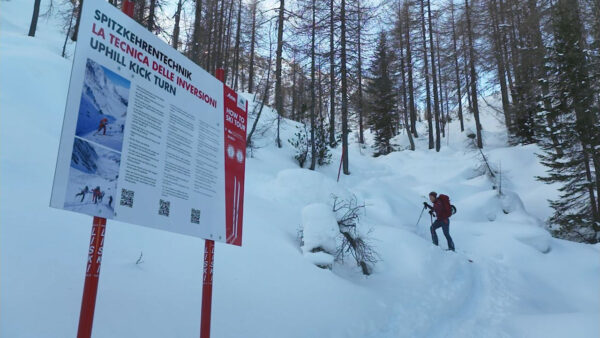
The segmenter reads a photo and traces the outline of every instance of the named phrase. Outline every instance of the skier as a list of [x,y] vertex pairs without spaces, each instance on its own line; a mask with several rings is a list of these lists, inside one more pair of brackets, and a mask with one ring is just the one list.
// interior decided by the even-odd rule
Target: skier
[[112,195],[109,196],[109,200],[108,204],[109,208],[112,208],[112,205],[111,205],[113,201],[113,199]]
[[100,204],[103,200],[103,196],[104,198],[105,193],[101,191],[99,194],[98,198],[98,202],[100,202]]
[[121,124],[121,133],[125,132],[124,131],[124,124]]
[[99,123],[99,126],[97,131],[96,134],[100,132],[101,130],[103,131],[103,135],[106,135],[106,127],[108,123],[108,119],[106,118],[102,118]]
[[84,199],[86,194],[89,192],[89,189],[87,185],[81,190],[81,192],[76,194],[75,197],[80,196],[81,196],[81,198],[80,202],[83,202]]
[[93,203],[96,204],[97,204],[99,196],[100,196],[100,187],[98,186],[92,190],[93,196]]
[[436,192],[431,192],[429,195],[429,200],[433,203],[433,207],[425,202],[424,201],[424,206],[430,209],[430,213],[432,216],[434,212],[437,220],[432,224],[430,228],[433,244],[437,246],[438,244],[438,239],[437,235],[436,230],[441,227],[445,236],[447,240],[449,250],[455,251],[455,247],[452,239],[449,233],[449,218],[452,213],[450,204],[448,199],[446,203],[445,203],[442,198],[439,198]]

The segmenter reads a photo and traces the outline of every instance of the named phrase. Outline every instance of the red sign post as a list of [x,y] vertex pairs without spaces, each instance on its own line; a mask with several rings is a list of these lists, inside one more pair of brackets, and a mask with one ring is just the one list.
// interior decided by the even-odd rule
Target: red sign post
[[[243,207],[245,169],[247,113],[248,105],[246,99],[224,84],[224,69],[217,69],[216,78],[222,82],[223,112],[223,120],[224,141],[217,144],[224,144],[224,159],[225,201],[215,198],[217,207],[224,203],[224,232],[213,232],[199,237],[211,239],[205,241],[201,319],[201,338],[210,338],[213,273],[215,243],[213,239],[240,246],[242,241]],[[94,217],[89,247],[86,274],[83,292],[77,338],[91,338],[106,225],[106,217],[110,218],[110,214],[95,212],[91,215],[101,214],[105,217]],[[95,22],[92,27],[90,21],[92,10],[84,12],[86,22],[92,29],[92,33],[101,38],[92,36],[92,41],[104,39],[104,29],[95,30],[96,25],[112,19],[107,15],[101,15],[96,12]],[[177,82],[180,87],[188,88],[191,94],[203,100],[203,104],[213,102],[212,107],[217,108],[217,101],[180,77]],[[122,190],[122,206],[133,208],[134,191]],[[130,17],[134,16],[134,2],[130,0],[122,0],[122,11]],[[169,217],[169,201],[160,200],[161,208],[158,213],[159,217]],[[201,210],[191,208],[191,223],[200,224]],[[59,196],[51,202],[51,206],[64,207],[64,197]],[[197,228],[188,228],[175,231],[198,236]],[[219,83],[209,78],[207,88],[218,89]],[[111,6],[98,2],[97,7],[104,7],[103,12],[115,11]],[[191,72],[180,65],[184,76],[191,80]],[[121,55],[118,50],[111,50],[118,60],[112,58],[110,60],[119,62]],[[59,183],[70,177],[62,174],[57,175]],[[81,73],[81,63],[75,63],[74,69]],[[186,102],[186,96],[176,98]],[[108,58],[108,52],[104,51],[104,58]],[[206,79],[209,74],[199,74]],[[76,101],[68,100],[67,105]],[[182,59],[182,64],[190,61]],[[216,126],[221,126],[217,118]],[[209,213],[208,219],[215,216]],[[123,124],[120,130],[123,134]]]
[[[96,300],[100,271],[106,227],[106,218],[98,217],[94,216],[88,253],[88,258],[82,300],[78,329],[77,338],[90,338],[92,331]],[[122,11],[132,18],[134,11],[134,2],[127,0],[123,0],[122,5]]]
[[342,155],[340,161],[339,170],[338,168],[337,182],[339,182],[339,180],[341,172],[343,161],[343,156],[344,152],[342,150]]
[[94,217],[90,241],[87,266],[80,315],[77,338],[87,338],[91,337],[92,328],[96,299],[101,263],[106,225],[106,218]]
[[[210,338],[211,315],[212,301],[213,268],[214,264],[214,252],[215,244],[213,240],[205,240],[204,260],[203,271],[203,283],[202,296],[200,338]],[[220,68],[216,70],[216,76],[219,81],[224,82],[224,69]]]
[[205,240],[204,264],[203,273],[202,305],[201,306],[201,325],[200,329],[201,333],[200,338],[209,338],[210,336],[211,315],[212,297],[213,270],[214,258],[214,249],[215,245],[213,240]]

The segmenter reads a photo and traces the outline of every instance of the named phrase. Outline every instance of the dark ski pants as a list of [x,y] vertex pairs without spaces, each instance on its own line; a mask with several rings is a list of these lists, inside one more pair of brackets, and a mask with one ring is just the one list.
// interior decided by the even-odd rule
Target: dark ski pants
[[85,193],[83,192],[81,192],[75,195],[77,198],[77,196],[81,196],[81,201],[79,202],[83,202],[85,195]]
[[433,244],[438,245],[438,239],[437,235],[436,230],[441,227],[446,238],[448,243],[448,248],[453,251],[455,250],[454,244],[452,239],[449,233],[449,221],[448,219],[447,223],[441,220],[436,220],[432,225],[430,228]]

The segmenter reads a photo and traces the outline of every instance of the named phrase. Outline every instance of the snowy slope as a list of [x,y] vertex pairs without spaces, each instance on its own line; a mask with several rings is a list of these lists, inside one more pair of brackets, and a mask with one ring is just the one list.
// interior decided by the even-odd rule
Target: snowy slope
[[[127,110],[129,90],[129,82],[121,83],[116,83],[110,79],[119,76],[88,58],[86,66],[83,89],[80,103],[79,114],[77,122],[76,135],[88,140],[104,145],[120,152],[123,140],[123,130],[127,115]],[[104,117],[108,121],[106,129],[101,131],[98,129],[100,122]],[[108,74],[113,74],[110,78]]]
[[[426,150],[426,138],[417,139],[418,152],[401,151],[374,159],[354,142],[350,148],[351,175],[336,181],[340,149],[333,150],[334,164],[313,172],[297,167],[287,140],[295,131],[295,122],[283,120],[283,149],[275,148],[272,128],[256,138],[259,147],[247,161],[243,248],[216,244],[212,331],[214,337],[600,337],[600,247],[553,239],[540,222],[551,214],[545,199],[556,196],[556,188],[534,181],[544,170],[535,159],[536,146],[507,147],[501,121],[492,109],[481,108],[487,156],[505,170],[504,197],[500,198],[488,178],[477,173],[477,153],[465,145],[470,141],[459,133],[458,123],[452,122],[449,143],[439,154]],[[54,21],[42,19],[36,38],[26,37],[32,4],[27,1],[1,1],[0,6],[0,205],[0,337],[71,337],[76,334],[91,223],[89,216],[48,208],[71,62],[60,57],[62,38]],[[198,337],[201,295],[203,240],[117,222],[108,221],[94,326],[94,337]],[[381,260],[367,279],[350,262],[335,264],[332,271],[318,268],[303,254],[298,236],[304,207],[316,203],[331,205],[331,193],[341,197],[355,196],[368,205],[361,221],[361,231],[369,232]],[[452,219],[451,231],[458,253],[445,252],[446,242],[440,230],[441,249],[431,245],[427,213],[416,225],[426,194],[432,190],[449,194],[459,211]],[[273,123],[274,111],[264,108],[261,129]],[[406,142],[406,135],[399,135],[398,143]],[[143,252],[142,264],[135,264]]]

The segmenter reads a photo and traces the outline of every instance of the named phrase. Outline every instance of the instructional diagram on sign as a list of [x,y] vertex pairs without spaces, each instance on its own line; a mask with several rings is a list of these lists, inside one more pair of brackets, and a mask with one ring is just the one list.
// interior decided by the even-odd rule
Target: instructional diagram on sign
[[119,11],[105,2],[84,2],[78,41],[75,53],[51,201],[53,207],[199,237],[241,245],[247,102],[228,87]]

